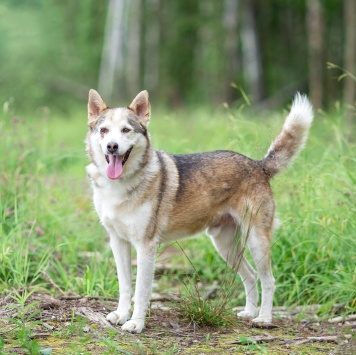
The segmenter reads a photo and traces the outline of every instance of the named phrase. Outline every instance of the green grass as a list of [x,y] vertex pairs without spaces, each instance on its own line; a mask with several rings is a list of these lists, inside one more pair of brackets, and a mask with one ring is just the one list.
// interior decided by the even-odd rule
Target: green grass
[[[27,287],[52,290],[39,271],[45,270],[63,291],[86,295],[116,296],[118,292],[115,265],[103,230],[94,211],[84,169],[87,162],[83,142],[86,132],[86,107],[81,111],[75,110],[69,116],[61,117],[41,111],[18,117],[10,113],[0,113],[0,125],[2,136],[0,148],[0,292]],[[343,117],[339,111],[331,115],[318,114],[312,128],[309,141],[294,166],[274,179],[273,184],[281,226],[276,232],[273,245],[273,266],[277,287],[274,304],[283,305],[321,303],[326,304],[345,303],[348,311],[356,308],[355,202],[356,194],[355,137],[345,138],[352,130],[343,128]],[[232,149],[256,159],[263,157],[270,143],[279,131],[284,119],[282,112],[260,117],[235,111],[214,112],[203,108],[195,111],[159,112],[154,111],[150,127],[154,147],[176,153],[186,153],[219,149]],[[172,258],[172,264],[190,266],[191,261],[201,281],[207,283],[226,277],[226,266],[214,250],[209,240],[201,238],[179,242],[190,260],[182,252]],[[236,280],[236,291],[229,301],[230,306],[242,305],[244,299],[241,282]],[[163,278],[165,287],[170,287],[173,278]]]

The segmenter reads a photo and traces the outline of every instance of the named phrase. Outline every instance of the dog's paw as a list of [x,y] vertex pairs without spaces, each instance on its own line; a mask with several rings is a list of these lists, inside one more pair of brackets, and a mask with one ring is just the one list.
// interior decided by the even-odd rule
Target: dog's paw
[[267,326],[271,325],[272,321],[272,317],[270,316],[258,316],[258,317],[253,319],[252,322],[254,325],[261,326]]
[[136,320],[131,319],[122,325],[122,329],[125,331],[127,331],[133,333],[141,333],[144,327],[144,320],[138,319],[134,319]]
[[112,311],[114,312],[109,313],[106,318],[109,322],[115,325],[118,324],[124,324],[130,317],[130,313],[124,313],[116,311]]
[[243,310],[245,311],[242,311],[238,313],[237,312],[237,317],[243,318],[246,319],[253,319],[258,314],[258,310],[257,309],[254,313],[254,311],[249,311]]

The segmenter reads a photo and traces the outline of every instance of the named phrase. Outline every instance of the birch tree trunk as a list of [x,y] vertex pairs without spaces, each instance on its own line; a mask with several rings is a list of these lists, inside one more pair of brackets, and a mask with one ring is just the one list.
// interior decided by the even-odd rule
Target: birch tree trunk
[[108,8],[105,31],[105,35],[98,83],[98,89],[102,96],[107,100],[112,100],[114,85],[117,79],[121,80],[124,67],[124,53],[123,49],[124,33],[124,13],[127,0],[110,0]]
[[130,0],[127,19],[128,23],[127,27],[128,29],[127,34],[125,37],[125,45],[127,52],[126,58],[124,58],[124,68],[116,68],[122,71],[123,77],[123,83],[126,83],[126,94],[128,99],[135,97],[139,91],[144,90],[140,86],[142,85],[140,67],[140,61],[141,33],[142,19],[144,16],[143,0]]
[[242,29],[242,52],[243,68],[246,84],[247,82],[248,94],[252,96],[252,101],[259,102],[264,98],[264,91],[263,72],[260,48],[255,17],[255,7],[256,5],[254,0],[249,0],[244,3],[244,15]]

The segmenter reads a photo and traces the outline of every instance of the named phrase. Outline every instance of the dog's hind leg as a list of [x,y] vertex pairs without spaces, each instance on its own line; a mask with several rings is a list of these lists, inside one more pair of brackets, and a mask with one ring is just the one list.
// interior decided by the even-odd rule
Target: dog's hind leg
[[246,318],[251,319],[257,316],[258,312],[258,298],[259,298],[257,286],[258,278],[256,272],[243,255],[239,267],[238,272],[243,283],[245,288],[246,300],[245,309],[237,314],[238,317]]
[[257,304],[258,304],[257,274],[256,272],[249,263],[244,256],[245,242],[241,238],[240,228],[236,223],[231,216],[227,217],[225,215],[223,223],[208,228],[207,233],[210,236],[215,247],[224,260],[235,270],[237,270],[245,288],[246,300],[245,310],[237,314],[237,316],[251,319],[257,316],[258,312]]
[[112,233],[110,239],[110,243],[116,264],[119,284],[119,293],[120,293],[118,306],[116,311],[114,311],[108,314],[107,319],[113,324],[123,324],[130,318],[131,314],[131,299],[132,295],[131,280],[131,244],[128,242],[118,237]]

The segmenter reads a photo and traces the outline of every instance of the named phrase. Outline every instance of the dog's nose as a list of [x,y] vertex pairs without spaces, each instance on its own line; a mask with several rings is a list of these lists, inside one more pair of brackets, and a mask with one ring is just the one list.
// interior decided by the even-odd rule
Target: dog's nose
[[118,144],[114,142],[110,142],[107,144],[107,148],[110,153],[113,153],[117,151],[118,149]]

